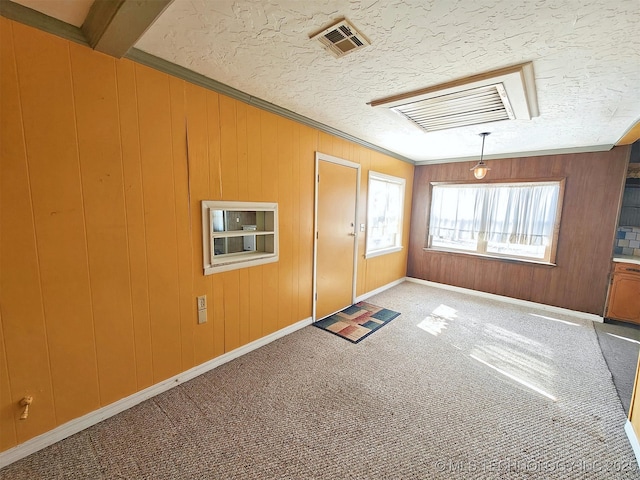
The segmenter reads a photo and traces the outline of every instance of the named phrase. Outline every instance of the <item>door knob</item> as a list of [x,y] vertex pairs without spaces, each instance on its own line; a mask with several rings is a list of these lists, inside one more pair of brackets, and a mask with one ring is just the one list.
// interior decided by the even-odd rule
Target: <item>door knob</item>
[[352,236],[354,236],[355,238],[356,234],[352,232],[347,235]]

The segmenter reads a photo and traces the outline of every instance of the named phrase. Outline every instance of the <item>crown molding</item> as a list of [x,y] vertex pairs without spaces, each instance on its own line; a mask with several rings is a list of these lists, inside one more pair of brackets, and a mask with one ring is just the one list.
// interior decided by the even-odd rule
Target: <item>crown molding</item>
[[[589,153],[602,152],[611,150],[614,146],[613,144],[598,145],[577,147],[534,151],[529,151],[484,155],[482,160],[494,160],[529,157],[557,155],[584,153]],[[448,158],[429,160],[416,161],[413,163],[417,166],[431,165],[448,163],[471,162],[475,162],[479,160],[481,156],[477,156]]]
[[[198,73],[132,47],[124,57],[128,59],[210,90],[254,106],[261,109],[357,144],[412,165],[416,164],[412,159],[386,149],[284,108],[248,94]],[[0,15],[4,17],[88,47],[90,46],[81,29],[8,0],[0,0]]]

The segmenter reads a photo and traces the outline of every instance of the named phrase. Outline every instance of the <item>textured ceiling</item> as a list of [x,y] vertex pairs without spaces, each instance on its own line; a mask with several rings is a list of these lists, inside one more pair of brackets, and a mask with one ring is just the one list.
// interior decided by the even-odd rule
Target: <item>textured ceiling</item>
[[[563,0],[374,1],[342,0],[287,1],[175,0],[135,46],[140,49],[188,68],[243,91],[418,161],[477,156],[481,145],[480,131],[492,131],[484,150],[489,155],[614,144],[640,116],[640,2],[636,0],[571,1]],[[425,133],[390,111],[366,105],[372,100],[528,61],[534,62],[540,116],[529,120],[505,121],[438,132]],[[344,15],[370,39],[372,46],[337,60],[308,36]]]
[[[134,46],[144,51],[416,161],[434,161],[478,157],[481,144],[480,132],[491,131],[484,150],[487,157],[568,149],[594,150],[615,144],[640,116],[640,0],[308,0],[175,0]],[[505,121],[429,133],[424,132],[385,108],[366,105],[373,100],[529,61],[533,62],[540,116],[529,120]],[[342,58],[336,59],[308,37],[344,16],[367,36],[373,45]]]

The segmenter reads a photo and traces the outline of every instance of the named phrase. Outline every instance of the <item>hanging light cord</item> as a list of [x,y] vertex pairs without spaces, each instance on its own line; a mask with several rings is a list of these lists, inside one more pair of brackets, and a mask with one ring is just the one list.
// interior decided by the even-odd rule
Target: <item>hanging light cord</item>
[[479,134],[482,136],[482,141],[481,154],[480,163],[484,162],[483,161],[483,158],[484,148],[486,136],[490,134],[490,132],[484,132]]
[[474,175],[477,179],[481,179],[485,177],[486,174],[490,168],[486,166],[483,160],[484,156],[484,149],[486,136],[490,134],[490,132],[484,132],[479,134],[482,138],[481,156],[479,162],[472,168]]

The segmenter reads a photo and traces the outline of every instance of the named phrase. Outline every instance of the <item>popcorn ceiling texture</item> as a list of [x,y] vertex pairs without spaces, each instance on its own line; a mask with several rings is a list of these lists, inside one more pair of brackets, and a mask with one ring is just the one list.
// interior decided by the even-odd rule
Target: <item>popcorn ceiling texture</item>
[[[233,1],[175,0],[137,44],[137,48],[207,76],[235,88],[418,161],[478,156],[481,142],[476,134],[487,129],[493,133],[485,148],[485,155],[614,144],[640,116],[640,3],[636,0],[546,0],[542,1],[494,0],[462,1],[440,0],[395,0]],[[528,120],[506,121],[426,134],[389,110],[367,106],[368,101],[437,84],[527,61],[533,61],[541,116]],[[344,15],[371,40],[372,46],[337,60],[308,37]]]

